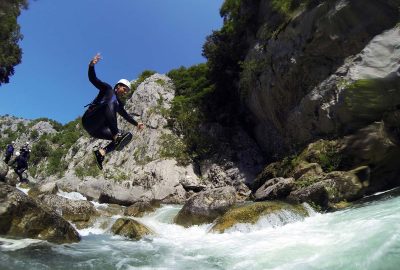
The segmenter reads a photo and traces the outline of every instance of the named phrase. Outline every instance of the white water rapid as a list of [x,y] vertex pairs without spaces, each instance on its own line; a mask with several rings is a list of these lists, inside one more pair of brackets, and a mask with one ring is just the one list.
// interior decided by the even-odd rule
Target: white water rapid
[[[186,228],[173,224],[172,220],[179,210],[179,206],[166,205],[155,212],[138,220],[154,230],[158,234],[139,241],[134,241],[110,234],[107,227],[102,229],[101,220],[91,228],[78,231],[82,236],[81,243],[62,245],[56,245],[41,241],[29,239],[12,239],[0,238],[0,270],[15,269],[142,269],[304,269],[378,269],[395,270],[400,269],[400,194],[399,189],[389,192],[369,197],[364,202],[346,210],[325,214],[314,214],[303,220],[293,219],[291,223],[282,226],[272,218],[264,218],[254,225],[243,224],[223,234],[208,233],[211,224]],[[67,197],[81,198],[78,194],[62,194]],[[97,205],[97,207],[108,207],[105,205]],[[116,221],[118,215],[111,218]]]

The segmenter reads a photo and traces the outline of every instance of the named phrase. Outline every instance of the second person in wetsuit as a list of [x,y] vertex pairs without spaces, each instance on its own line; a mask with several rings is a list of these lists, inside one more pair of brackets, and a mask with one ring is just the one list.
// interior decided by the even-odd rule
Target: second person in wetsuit
[[128,132],[123,133],[118,129],[117,120],[117,113],[121,115],[125,120],[134,125],[139,129],[143,129],[144,125],[135,121],[126,111],[123,103],[120,99],[124,96],[131,90],[130,82],[126,79],[122,79],[113,87],[97,78],[94,67],[100,59],[100,55],[98,54],[89,62],[89,67],[88,74],[90,82],[99,90],[99,92],[95,99],[88,105],[89,107],[84,114],[82,118],[82,124],[84,128],[92,137],[111,141],[106,147],[93,151],[99,168],[103,168],[102,164],[106,154],[114,150],[120,150],[132,139],[132,134]]

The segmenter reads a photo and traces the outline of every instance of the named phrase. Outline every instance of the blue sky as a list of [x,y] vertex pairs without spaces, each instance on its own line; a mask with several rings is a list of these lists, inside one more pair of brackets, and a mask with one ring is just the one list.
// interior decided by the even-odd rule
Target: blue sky
[[90,60],[97,52],[101,52],[103,58],[96,66],[97,76],[103,81],[113,84],[121,78],[133,80],[144,70],[151,69],[163,74],[182,65],[187,67],[207,61],[201,56],[203,44],[207,35],[220,28],[223,24],[218,12],[224,0],[72,0],[68,1],[54,0],[30,1],[30,7],[20,15],[18,19],[24,39],[19,43],[23,51],[22,63],[15,68],[15,75],[11,77],[10,83],[0,86],[0,115],[8,114],[29,119],[45,117],[64,123],[73,120],[84,113],[83,106],[89,103],[98,92],[87,79],[87,67]]

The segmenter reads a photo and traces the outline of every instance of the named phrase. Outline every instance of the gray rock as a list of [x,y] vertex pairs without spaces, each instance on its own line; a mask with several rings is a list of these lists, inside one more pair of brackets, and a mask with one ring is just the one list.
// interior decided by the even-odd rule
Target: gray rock
[[188,200],[175,218],[175,223],[187,227],[199,224],[207,223],[211,222],[224,213],[232,206],[236,203],[236,190],[232,187],[224,187],[215,189],[203,191],[199,193],[194,195]]

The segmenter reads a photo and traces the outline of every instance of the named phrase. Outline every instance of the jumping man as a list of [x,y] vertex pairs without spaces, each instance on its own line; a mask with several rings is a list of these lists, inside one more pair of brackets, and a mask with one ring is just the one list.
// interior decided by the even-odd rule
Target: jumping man
[[111,141],[106,147],[93,151],[99,168],[102,169],[102,165],[106,154],[114,150],[120,150],[131,141],[133,135],[129,132],[122,133],[118,128],[117,121],[117,113],[121,115],[125,120],[134,125],[140,130],[144,128],[144,124],[137,122],[125,111],[123,102],[120,100],[132,89],[129,81],[125,79],[120,79],[114,87],[113,87],[97,78],[94,67],[101,58],[99,53],[89,62],[89,67],[88,74],[90,82],[99,90],[99,92],[95,99],[88,105],[89,107],[84,114],[82,118],[82,123],[84,128],[92,137]]

